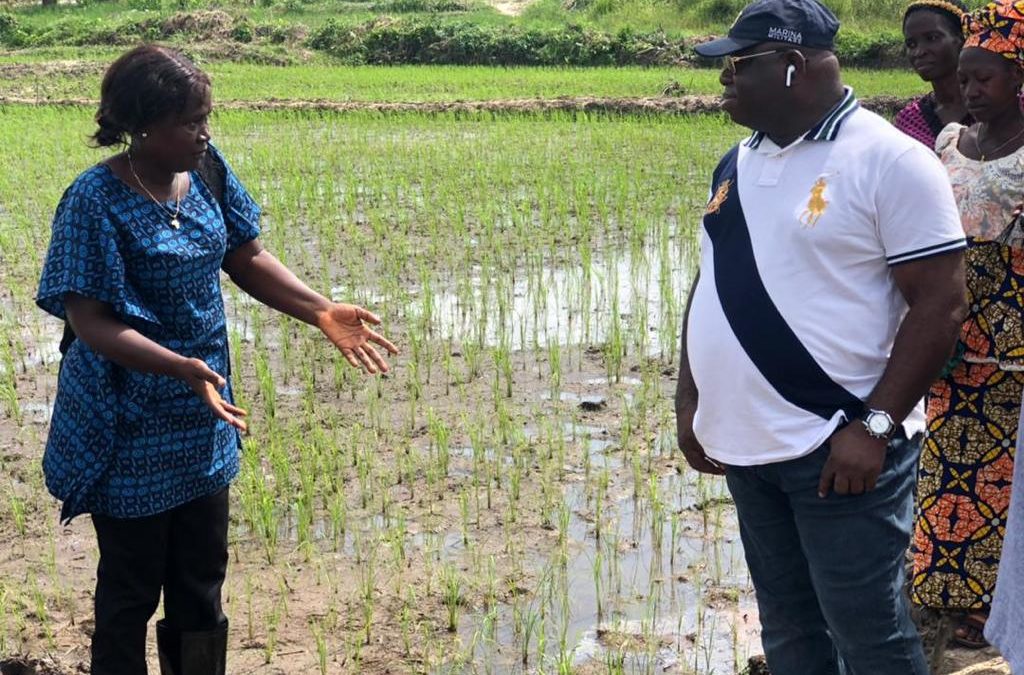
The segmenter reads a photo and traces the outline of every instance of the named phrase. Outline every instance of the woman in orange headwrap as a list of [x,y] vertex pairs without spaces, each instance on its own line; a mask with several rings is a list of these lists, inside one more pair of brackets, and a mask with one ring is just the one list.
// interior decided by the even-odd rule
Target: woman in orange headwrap
[[964,647],[984,646],[982,631],[990,609],[1005,532],[1024,379],[1024,236],[1020,215],[1024,192],[1024,118],[1018,101],[1024,76],[1024,2],[994,2],[964,18],[966,41],[958,62],[958,76],[966,110],[977,121],[969,126],[952,122],[937,137],[936,148],[949,173],[970,245],[967,254],[970,313],[962,328],[959,356],[946,375],[931,388],[928,409],[928,437],[922,450],[918,490],[918,519],[914,541],[915,560],[912,599],[923,606],[963,614],[954,639]]

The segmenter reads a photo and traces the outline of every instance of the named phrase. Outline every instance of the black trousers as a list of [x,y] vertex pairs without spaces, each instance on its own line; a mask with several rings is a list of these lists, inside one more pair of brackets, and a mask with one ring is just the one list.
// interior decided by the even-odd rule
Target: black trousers
[[100,551],[95,598],[95,630],[92,642],[92,675],[147,675],[146,650],[147,624],[157,607],[163,591],[165,621],[172,628],[181,631],[211,631],[225,620],[221,605],[221,590],[228,562],[227,541],[229,505],[228,488],[214,494],[200,498],[166,512],[142,518],[120,519],[96,514],[92,516]]

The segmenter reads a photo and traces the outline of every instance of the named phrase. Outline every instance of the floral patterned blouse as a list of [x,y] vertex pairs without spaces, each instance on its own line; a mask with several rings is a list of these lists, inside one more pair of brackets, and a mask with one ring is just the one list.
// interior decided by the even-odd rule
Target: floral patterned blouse
[[1014,212],[1024,201],[1024,147],[1003,158],[981,162],[967,157],[956,147],[965,125],[952,123],[941,132],[936,141],[936,151],[948,171],[969,245],[966,255],[969,314],[961,333],[965,361],[980,363],[999,363],[1003,370],[1024,370],[1024,329],[1021,324],[1024,313],[1024,230],[1020,219],[1014,219]]

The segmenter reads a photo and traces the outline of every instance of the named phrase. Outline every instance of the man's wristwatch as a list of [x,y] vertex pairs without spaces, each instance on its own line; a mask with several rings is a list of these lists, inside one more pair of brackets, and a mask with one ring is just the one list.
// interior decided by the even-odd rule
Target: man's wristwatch
[[869,435],[877,439],[881,439],[890,440],[896,429],[896,425],[891,416],[886,411],[871,409],[867,409],[861,420]]

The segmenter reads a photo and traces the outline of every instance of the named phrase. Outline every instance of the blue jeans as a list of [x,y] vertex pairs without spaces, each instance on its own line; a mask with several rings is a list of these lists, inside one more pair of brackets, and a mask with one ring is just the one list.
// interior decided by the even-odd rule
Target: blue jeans
[[909,440],[901,436],[891,442],[876,489],[858,496],[840,496],[832,492],[825,500],[817,497],[818,480],[830,452],[828,443],[804,457],[789,461],[750,467],[727,466],[726,478],[738,512],[742,540],[759,607],[765,656],[772,675],[929,675],[929,670],[903,589],[905,553],[910,539],[920,437]]

